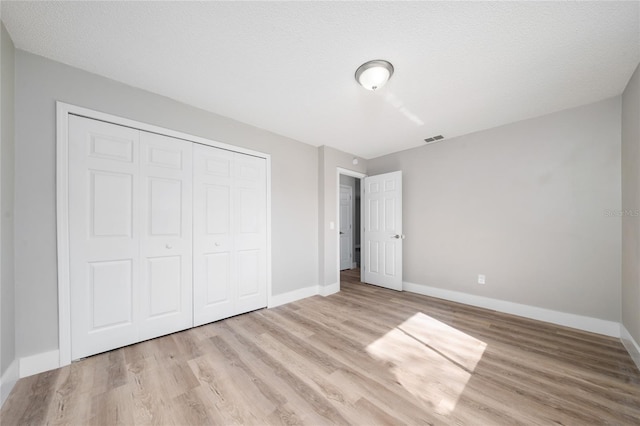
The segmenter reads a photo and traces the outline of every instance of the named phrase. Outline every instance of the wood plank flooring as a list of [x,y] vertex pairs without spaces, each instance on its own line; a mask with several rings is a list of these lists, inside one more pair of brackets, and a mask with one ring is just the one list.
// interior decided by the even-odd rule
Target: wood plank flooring
[[54,424],[89,425],[286,424],[290,425],[463,424],[473,425],[558,424],[573,425],[596,424],[640,425],[640,374],[619,340],[410,293],[395,292],[359,283],[355,271],[342,275],[342,292],[325,298],[317,296],[269,310],[261,310],[87,358],[60,369],[19,380],[0,413],[2,426]]

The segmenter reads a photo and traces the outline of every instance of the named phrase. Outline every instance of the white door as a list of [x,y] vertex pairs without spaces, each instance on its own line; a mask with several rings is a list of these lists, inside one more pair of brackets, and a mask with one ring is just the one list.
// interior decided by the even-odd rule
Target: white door
[[144,340],[188,328],[193,325],[192,303],[192,143],[152,133],[140,131],[140,183],[141,187],[140,222],[140,259],[141,263],[140,280],[140,319],[139,340]]
[[215,148],[78,116],[69,116],[69,257],[70,279],[71,359],[76,359],[191,327],[264,307],[267,303],[267,159]]
[[264,307],[267,303],[266,283],[266,159],[196,144],[194,150],[194,325],[200,325]]
[[351,186],[345,185],[340,185],[340,192],[339,197],[340,203],[339,210],[340,214],[339,221],[340,257],[340,270],[351,269],[353,265],[353,229],[352,218],[353,190]]
[[364,282],[396,290],[402,290],[402,245],[404,237],[402,233],[402,172],[399,171],[363,178],[364,192],[364,243],[365,247],[364,272],[363,276]]
[[234,201],[232,210],[234,217],[234,244],[237,294],[235,315],[266,307],[267,301],[266,230],[266,159],[238,153],[234,153]]
[[72,351],[72,360],[133,343],[138,341],[138,308],[140,226],[138,220],[139,196],[139,131],[129,128],[74,116],[69,117],[69,191],[71,329]]
[[231,213],[233,186],[233,152],[196,144],[193,148],[194,174],[194,243],[193,247],[194,297],[194,325],[197,326],[234,315],[233,290],[233,281],[234,277],[232,225],[233,217]]
[[69,123],[69,205],[71,325],[72,360],[191,327],[193,323],[192,308],[192,163],[191,143],[87,118],[71,116]]

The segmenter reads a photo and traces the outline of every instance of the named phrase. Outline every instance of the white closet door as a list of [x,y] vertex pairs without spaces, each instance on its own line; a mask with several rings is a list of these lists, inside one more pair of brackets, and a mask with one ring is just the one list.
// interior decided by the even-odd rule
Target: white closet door
[[137,221],[139,200],[138,163],[138,130],[74,116],[69,117],[69,195],[71,327],[72,359],[76,359],[136,342],[138,338],[138,315],[139,255],[140,228]]
[[234,246],[236,258],[237,293],[236,314],[242,313],[265,307],[267,303],[266,284],[266,159],[235,153],[234,158],[234,202],[233,206],[234,224]]
[[233,175],[234,153],[224,150],[198,144],[194,144],[194,243],[193,247],[194,281],[194,325],[197,326],[235,315],[234,297],[235,265],[232,232],[234,218],[232,214]]
[[140,277],[140,341],[188,328],[193,325],[192,305],[192,143],[181,140],[142,131],[140,135],[140,148],[141,194],[140,219],[141,238],[140,251],[141,266]]
[[255,157],[201,145],[194,145],[194,325],[200,325],[264,307],[267,303],[266,284],[266,160]]
[[259,158],[77,116],[69,116],[69,206],[71,325],[71,358],[76,359],[264,307],[267,303],[266,284],[266,159]]

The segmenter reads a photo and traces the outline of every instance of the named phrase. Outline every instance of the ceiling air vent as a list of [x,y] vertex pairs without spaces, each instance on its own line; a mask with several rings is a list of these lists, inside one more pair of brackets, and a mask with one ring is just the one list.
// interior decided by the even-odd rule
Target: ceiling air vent
[[432,137],[430,137],[423,140],[427,143],[427,144],[436,142],[441,140],[445,138],[441,135],[437,135]]

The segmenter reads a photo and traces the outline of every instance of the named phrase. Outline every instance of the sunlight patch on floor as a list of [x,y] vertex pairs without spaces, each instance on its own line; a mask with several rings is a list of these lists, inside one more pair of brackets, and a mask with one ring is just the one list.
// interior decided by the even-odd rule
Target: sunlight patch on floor
[[456,404],[477,364],[480,360],[486,348],[485,343],[423,313],[419,312],[367,346],[366,351],[376,359],[393,364],[392,370],[401,385],[410,393],[440,414],[450,414],[455,408]]

